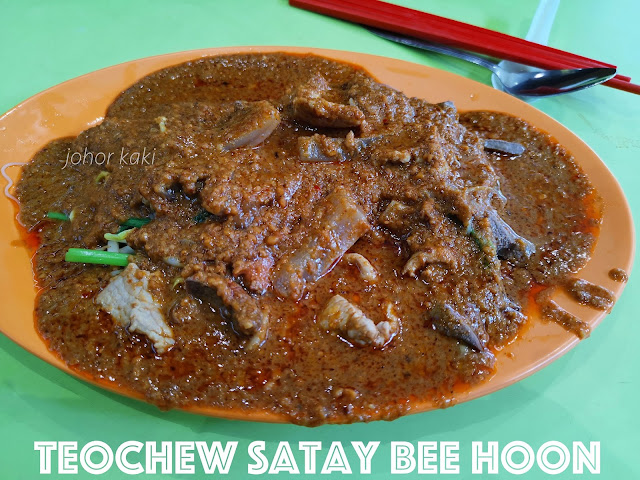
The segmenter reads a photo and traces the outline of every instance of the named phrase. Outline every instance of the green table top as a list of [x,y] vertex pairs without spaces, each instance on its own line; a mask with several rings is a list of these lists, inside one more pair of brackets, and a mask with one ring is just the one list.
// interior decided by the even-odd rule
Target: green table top
[[[179,412],[160,413],[155,407],[107,393],[58,371],[0,335],[0,478],[16,480],[40,478],[40,463],[34,441],[76,441],[80,447],[93,440],[101,440],[115,449],[125,441],[239,441],[238,450],[226,478],[249,478],[247,445],[256,440],[266,441],[266,455],[271,460],[279,441],[289,441],[304,477],[304,459],[298,441],[321,441],[317,477],[336,477],[319,473],[332,441],[342,441],[355,478],[360,476],[359,463],[350,441],[380,441],[369,478],[386,479],[390,476],[390,441],[455,441],[460,445],[460,474],[448,477],[473,478],[470,455],[472,442],[499,441],[501,446],[520,439],[536,449],[546,441],[560,441],[571,448],[572,442],[600,441],[601,479],[640,479],[640,467],[636,459],[640,444],[640,418],[637,407],[640,390],[638,347],[633,340],[640,331],[636,316],[640,286],[634,274],[614,310],[588,340],[542,371],[497,393],[453,408],[405,417],[392,422],[309,428],[212,419]],[[427,64],[489,84],[489,73],[463,62],[418,52],[378,39],[357,26],[290,7],[285,0],[243,0],[224,2],[154,0],[98,2],[49,1],[13,2],[2,0],[0,24],[0,111],[6,111],[33,94],[68,79],[107,66],[142,57],[196,48],[239,45],[281,45],[310,46],[372,53]],[[608,165],[626,192],[636,221],[640,218],[640,193],[634,186],[639,177],[640,145],[640,96],[600,86],[570,95],[539,100],[534,105],[568,127],[590,145]],[[610,2],[586,0],[561,3],[548,44],[618,65],[623,73],[640,81],[638,3],[633,0]],[[432,1],[406,0],[402,4],[524,38],[538,0]],[[114,466],[100,478],[115,479],[130,478]],[[551,477],[535,466],[522,478],[539,479]],[[206,478],[199,465],[194,475],[176,473],[166,478]],[[503,468],[493,478],[516,478]],[[95,478],[80,467],[76,478]],[[572,478],[571,467],[559,478]],[[58,478],[54,454],[53,474],[46,476]],[[271,478],[286,478],[290,474],[282,473]],[[417,471],[403,478],[418,478]]]

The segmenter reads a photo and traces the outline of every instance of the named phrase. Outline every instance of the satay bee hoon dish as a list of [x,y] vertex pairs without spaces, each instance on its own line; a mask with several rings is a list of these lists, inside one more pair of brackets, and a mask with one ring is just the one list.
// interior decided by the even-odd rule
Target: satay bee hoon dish
[[[25,162],[12,193],[17,200],[19,228],[14,234],[30,241],[37,292],[34,296],[26,252],[10,262],[18,277],[4,291],[16,291],[12,322],[2,321],[2,331],[29,350],[64,369],[107,388],[156,404],[162,409],[178,408],[218,416],[313,425],[389,419],[474,398],[509,384],[550,362],[589,334],[612,307],[630,267],[633,236],[627,205],[616,182],[594,153],[561,125],[524,103],[469,80],[418,65],[360,54],[288,48],[246,48],[188,52],[138,61],[96,72],[43,92],[0,120],[10,134],[29,136],[31,142],[3,140],[4,151]],[[49,122],[44,129],[29,122],[33,111]],[[51,107],[52,94],[66,100]],[[35,304],[35,328],[29,313]]]

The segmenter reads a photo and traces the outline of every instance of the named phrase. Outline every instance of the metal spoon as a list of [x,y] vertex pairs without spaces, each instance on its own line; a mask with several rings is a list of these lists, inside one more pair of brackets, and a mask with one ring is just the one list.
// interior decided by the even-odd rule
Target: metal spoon
[[[552,26],[559,6],[560,0],[540,0],[525,39],[545,46],[548,42]],[[499,67],[508,72],[513,73],[529,72],[537,70],[537,68],[511,61],[503,60],[498,63]],[[502,89],[502,83],[494,73],[491,77],[492,85],[497,89]],[[533,102],[537,97],[519,96],[523,101]]]
[[486,68],[493,72],[502,84],[504,91],[512,95],[521,96],[548,96],[567,93],[582,89],[599,84],[608,80],[615,75],[616,70],[612,68],[596,68],[549,70],[538,70],[531,72],[507,72],[494,63],[483,57],[458,49],[439,44],[435,44],[411,37],[405,36],[382,30],[366,27],[373,33],[388,40],[412,47],[435,52],[459,58]]

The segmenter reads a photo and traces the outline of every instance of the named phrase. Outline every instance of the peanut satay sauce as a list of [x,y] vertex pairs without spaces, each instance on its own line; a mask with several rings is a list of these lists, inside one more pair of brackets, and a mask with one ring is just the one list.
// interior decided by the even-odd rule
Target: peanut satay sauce
[[[525,313],[538,309],[582,338],[589,330],[581,320],[551,313],[540,292],[564,285],[588,260],[599,231],[602,207],[599,197],[569,153],[549,137],[520,119],[494,112],[457,113],[451,106],[432,105],[376,83],[360,68],[316,57],[275,54],[214,57],[169,68],[148,76],[123,93],[110,108],[103,123],[76,137],[51,142],[25,167],[18,188],[20,219],[30,237],[38,231],[39,244],[34,257],[34,272],[41,290],[36,303],[37,328],[49,347],[72,368],[98,380],[119,384],[163,408],[196,405],[272,412],[304,425],[389,419],[411,412],[412,405],[425,400],[448,406],[457,392],[492,376],[495,351],[515,337],[524,324],[518,314],[505,315],[495,306],[506,299]],[[302,244],[305,221],[337,184],[346,189],[366,215],[372,228],[348,250],[368,259],[382,278],[374,284],[363,280],[354,266],[339,261],[299,299],[287,301],[268,289],[254,292],[249,281],[276,265],[283,252]],[[166,283],[159,296],[177,343],[160,355],[144,335],[129,332],[96,305],[95,298],[118,272],[116,267],[67,263],[63,256],[69,247],[97,248],[104,245],[103,235],[128,217],[154,217],[152,222],[131,234],[135,263],[143,270],[160,272]],[[162,260],[178,255],[182,262],[220,265],[270,312],[269,333],[263,345],[251,351],[231,320],[191,294],[179,280],[183,268]],[[507,200],[498,213],[517,233],[537,246],[524,265],[501,261],[482,250],[460,225],[461,192],[455,189],[461,186],[499,189]],[[426,126],[435,137],[425,160],[403,163],[411,154],[395,156],[401,162],[381,164],[358,158],[345,162],[302,163],[298,160],[297,137],[319,134],[339,140],[354,129],[356,136],[395,135],[399,128],[417,152]],[[280,112],[280,126],[259,146],[223,154],[224,163],[210,156],[207,132],[220,124],[216,104],[269,100]],[[327,301],[336,293],[358,307],[376,324],[386,320],[381,306],[391,303],[402,324],[385,347],[357,346],[342,335],[320,329],[316,319]],[[326,99],[360,107],[368,124],[359,128],[309,126],[291,116],[290,106],[296,90],[314,78],[320,74],[330,86]],[[428,315],[436,302],[448,302],[480,320],[475,325],[485,349],[478,351],[434,326]],[[71,151],[120,153],[123,149],[155,149],[155,164],[140,166],[82,164],[63,167]],[[455,247],[461,268],[431,266],[414,278],[401,274],[413,251],[431,243]],[[522,143],[526,152],[513,158],[481,150],[484,137]],[[411,213],[395,230],[377,220],[393,200],[405,204]],[[73,211],[75,219],[69,222],[46,220],[46,211]],[[430,223],[421,217],[432,199]],[[216,178],[206,178],[207,167],[216,170]],[[220,199],[237,202],[227,209]],[[443,238],[433,235],[436,222]],[[598,289],[598,299],[610,297]]]

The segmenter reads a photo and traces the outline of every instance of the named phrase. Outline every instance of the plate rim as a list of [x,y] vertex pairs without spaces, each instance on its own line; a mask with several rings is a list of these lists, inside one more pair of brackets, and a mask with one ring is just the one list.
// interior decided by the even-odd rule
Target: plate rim
[[[141,58],[109,66],[72,78],[41,91],[24,100],[0,116],[0,130],[22,110],[34,105],[51,94],[80,82],[91,81],[132,66],[142,66],[145,72],[119,90],[121,92],[143,77],[157,70],[182,63],[212,56],[239,53],[270,53],[279,52],[299,54],[311,54],[354,64],[362,68],[378,80],[388,84],[376,72],[378,63],[398,68],[401,76],[416,70],[423,72],[418,78],[428,78],[434,75],[438,79],[442,77],[473,86],[472,95],[487,96],[501,100],[498,104],[523,110],[527,115],[521,117],[535,127],[557,137],[570,137],[577,141],[581,152],[591,156],[591,162],[595,158],[598,167],[604,170],[609,181],[622,204],[615,204],[628,228],[628,252],[626,265],[619,266],[631,274],[635,250],[635,231],[629,204],[619,183],[606,164],[586,142],[555,119],[523,101],[466,77],[418,63],[366,53],[308,47],[274,46],[234,46],[181,51]],[[566,339],[534,364],[524,363],[530,367],[521,369],[506,382],[494,380],[498,373],[490,379],[472,387],[469,391],[457,394],[451,405],[464,402],[490,394],[517,382],[542,369],[575,347],[581,341],[570,333]],[[6,329],[6,319],[0,318],[0,332],[29,352],[61,370],[83,380],[116,393],[141,400],[143,396],[128,389],[94,378],[83,372],[73,370],[55,354],[47,349],[45,354],[41,349],[35,351]],[[179,410],[223,418],[283,423],[289,421],[286,416],[269,411],[194,405],[190,405]],[[441,407],[432,401],[412,403],[408,414],[423,412]],[[507,354],[517,342],[532,341],[536,338],[527,339],[527,328],[522,337],[508,345],[497,355],[497,359]],[[602,322],[607,312],[594,312],[589,324],[593,330]],[[84,123],[76,134],[104,120],[105,109],[102,115]],[[0,140],[0,166],[6,163],[4,156],[7,152],[4,140]],[[620,296],[626,284],[620,282],[615,289],[616,297]],[[552,127],[551,131],[539,127],[538,120]],[[59,135],[55,135],[46,139],[37,150]],[[149,69],[144,66],[161,63],[161,67]],[[400,85],[389,84],[410,96]],[[5,259],[0,257],[0,265],[5,266]],[[582,161],[576,159],[576,163],[583,169]],[[37,333],[33,322],[34,334],[44,343]],[[3,203],[11,203],[10,208],[14,211],[13,201]],[[593,262],[591,257],[585,269]],[[409,69],[402,73],[403,65]],[[537,121],[530,121],[531,114]],[[461,90],[460,95],[468,93]],[[597,244],[594,257],[599,248]],[[114,101],[113,96],[107,103]],[[4,240],[4,231],[0,236]],[[600,237],[604,230],[604,223]]]

